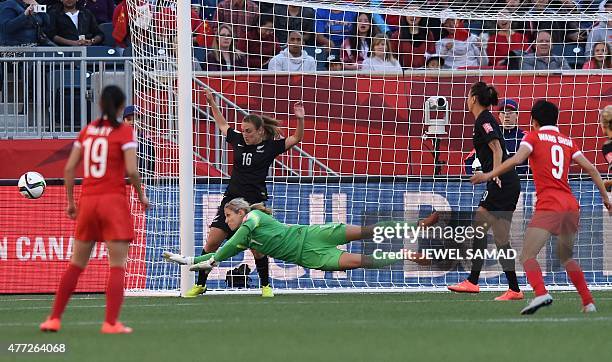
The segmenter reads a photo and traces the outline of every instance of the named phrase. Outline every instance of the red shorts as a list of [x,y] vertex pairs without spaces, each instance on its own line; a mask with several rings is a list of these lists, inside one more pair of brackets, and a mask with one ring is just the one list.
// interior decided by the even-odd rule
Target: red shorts
[[86,196],[81,198],[78,206],[78,213],[76,221],[76,239],[83,241],[101,241],[124,240],[130,241],[134,239],[134,230],[128,202],[126,196],[121,194],[108,194],[106,195],[96,195]]
[[579,225],[579,217],[580,213],[579,210],[562,211],[540,210],[536,210],[528,226],[531,227],[544,229],[555,235],[561,235],[574,234],[578,231]]

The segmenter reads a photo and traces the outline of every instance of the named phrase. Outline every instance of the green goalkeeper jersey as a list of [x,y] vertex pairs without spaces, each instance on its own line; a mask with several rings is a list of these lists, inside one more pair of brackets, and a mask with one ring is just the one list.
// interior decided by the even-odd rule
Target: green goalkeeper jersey
[[308,225],[286,225],[278,221],[271,216],[259,210],[254,210],[245,215],[245,220],[237,231],[224,246],[215,253],[215,260],[220,262],[229,258],[246,249],[253,249],[263,254],[282,260],[293,263],[298,263],[300,259]]

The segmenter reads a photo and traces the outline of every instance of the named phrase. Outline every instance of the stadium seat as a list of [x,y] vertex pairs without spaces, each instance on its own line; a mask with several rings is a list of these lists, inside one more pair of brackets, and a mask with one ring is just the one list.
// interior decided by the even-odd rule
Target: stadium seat
[[572,68],[581,68],[586,61],[585,50],[584,44],[574,43],[565,43],[563,44],[555,44],[552,49],[552,53],[559,56],[563,56],[568,64]]
[[193,50],[194,57],[201,63],[203,63],[206,61],[206,57],[207,49],[202,47],[194,47]]
[[87,57],[113,57],[118,56],[118,52],[113,48],[108,46],[91,46],[86,48],[86,53]]
[[113,29],[113,24],[111,23],[102,23],[104,24],[99,24],[100,31],[101,30],[104,34],[104,40],[102,44],[106,46],[112,47],[116,47],[116,43],[112,35]]

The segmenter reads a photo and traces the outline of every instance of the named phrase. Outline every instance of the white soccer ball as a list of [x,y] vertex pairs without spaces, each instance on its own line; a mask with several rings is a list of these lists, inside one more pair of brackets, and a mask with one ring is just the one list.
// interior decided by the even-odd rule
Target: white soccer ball
[[29,199],[35,199],[40,198],[43,194],[46,187],[46,183],[44,177],[40,173],[36,172],[27,172],[21,176],[18,183],[19,192],[25,197]]

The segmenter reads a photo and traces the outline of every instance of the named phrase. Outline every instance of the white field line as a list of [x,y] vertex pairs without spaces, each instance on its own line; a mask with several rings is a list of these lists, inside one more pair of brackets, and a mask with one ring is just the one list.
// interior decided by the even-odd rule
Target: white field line
[[[439,324],[448,323],[458,324],[507,323],[529,323],[540,324],[575,323],[598,322],[608,322],[612,321],[612,316],[592,317],[583,316],[581,317],[556,317],[538,318],[528,317],[506,318],[470,319],[443,319],[411,320],[399,321],[398,325],[423,324],[431,325],[433,323]],[[181,324],[227,323],[241,323],[240,318],[228,319],[191,319],[181,321]],[[39,326],[37,322],[10,322],[6,323],[0,323],[0,327],[34,327]],[[338,324],[351,325],[372,324],[374,319],[353,319],[351,320],[345,320],[341,322],[336,321],[332,322]],[[101,321],[75,321],[64,323],[65,328],[70,328],[70,326],[78,326],[101,325]],[[166,321],[151,319],[136,322],[136,326],[145,325],[167,325]],[[265,319],[269,323],[276,323],[284,321],[277,319]],[[125,324],[130,324],[128,319]]]

